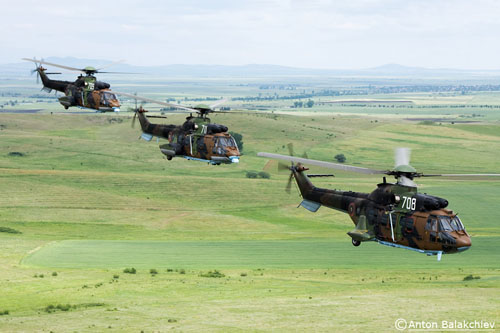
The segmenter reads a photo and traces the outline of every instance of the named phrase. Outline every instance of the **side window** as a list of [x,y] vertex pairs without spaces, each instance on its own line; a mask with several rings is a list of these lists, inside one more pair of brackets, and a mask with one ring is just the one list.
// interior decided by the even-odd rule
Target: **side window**
[[379,216],[379,223],[384,226],[387,226],[388,224],[389,218],[388,214],[387,214],[384,212],[382,212]]
[[434,217],[429,217],[429,218],[425,227],[425,230],[430,231],[436,231],[437,221],[438,220]]
[[414,220],[412,218],[408,217],[402,219],[401,223],[406,229],[406,231],[410,233],[413,232],[414,222]]

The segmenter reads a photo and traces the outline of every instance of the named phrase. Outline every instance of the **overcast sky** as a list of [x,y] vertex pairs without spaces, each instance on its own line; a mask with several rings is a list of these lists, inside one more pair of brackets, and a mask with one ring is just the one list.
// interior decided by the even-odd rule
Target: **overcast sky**
[[350,0],[346,1],[306,0],[239,1],[234,0],[96,1],[92,0],[74,1],[11,1],[1,0],[1,42],[0,63],[18,62],[21,57],[67,56],[115,60],[125,58],[127,63],[136,65],[187,64],[219,64],[230,65],[253,64],[271,64],[312,68],[353,69],[372,67],[390,63],[433,68],[500,69],[500,0]]

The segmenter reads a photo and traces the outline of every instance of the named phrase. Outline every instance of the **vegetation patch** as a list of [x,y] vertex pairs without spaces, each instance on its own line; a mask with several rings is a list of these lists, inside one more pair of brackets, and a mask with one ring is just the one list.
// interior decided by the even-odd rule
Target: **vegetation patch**
[[73,305],[69,304],[59,304],[55,305],[51,304],[47,305],[43,310],[48,313],[53,313],[58,311],[62,311],[65,312],[81,308],[100,307],[105,305],[104,303],[100,303],[94,302],[96,303],[85,303]]
[[473,276],[472,274],[470,275],[469,275],[463,278],[463,281],[468,281],[476,279],[480,279],[482,277],[478,276]]
[[0,310],[0,316],[5,315],[9,315],[9,310],[2,310],[4,311]]
[[19,157],[23,157],[27,155],[21,152],[13,151],[11,152],[10,153],[9,151],[8,156]]
[[337,162],[342,163],[344,163],[346,160],[346,158],[344,154],[338,154],[334,156],[334,158]]
[[246,173],[246,177],[249,178],[254,179],[259,178],[266,179],[270,179],[271,177],[271,175],[267,172],[263,171],[259,172],[253,171],[247,171]]
[[76,306],[68,304],[58,304],[56,305],[50,304],[44,308],[44,311],[48,313],[52,313],[58,311],[68,311],[71,309],[75,309],[76,307]]
[[133,268],[126,268],[122,271],[125,273],[130,274],[136,274],[136,269],[132,267]]
[[7,227],[0,227],[0,232],[2,232],[14,234],[20,234],[23,233],[15,229]]
[[199,275],[200,277],[215,278],[220,278],[225,277],[225,274],[222,273],[217,270],[212,270],[214,271],[209,271],[206,273],[202,273]]

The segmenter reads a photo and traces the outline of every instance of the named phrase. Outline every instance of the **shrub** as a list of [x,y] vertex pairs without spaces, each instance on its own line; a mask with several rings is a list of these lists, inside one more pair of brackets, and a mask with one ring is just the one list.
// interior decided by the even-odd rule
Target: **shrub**
[[229,134],[233,137],[236,142],[237,145],[240,152],[241,154],[243,151],[243,136],[241,134],[234,132],[230,131]]
[[132,267],[133,268],[126,268],[122,271],[125,273],[132,274],[136,274],[136,269]]
[[56,307],[54,305],[50,304],[51,305],[46,306],[44,310],[46,312],[50,313],[55,311]]
[[242,277],[246,277],[247,275],[248,274],[244,272],[239,275]]
[[9,310],[3,310],[5,311],[0,311],[0,316],[3,315],[8,315],[9,314]]
[[253,178],[251,179],[257,178],[258,175],[257,172],[253,171],[247,171],[246,173],[246,177],[249,178]]
[[48,313],[52,313],[58,310],[63,311],[68,311],[73,308],[76,308],[76,306],[72,306],[69,304],[57,304],[56,306],[52,304],[49,305],[44,308],[44,311]]
[[180,269],[179,272],[181,274],[185,274],[186,273],[184,269]]
[[0,232],[2,232],[14,234],[21,234],[21,232],[17,230],[7,227],[0,227]]
[[118,279],[119,277],[119,275],[115,274],[113,275],[113,279]]
[[217,270],[213,270],[215,271],[210,271],[206,273],[201,273],[200,275],[201,277],[216,278],[220,278],[225,277],[225,274],[222,273]]
[[62,311],[69,311],[71,307],[71,305],[69,304],[59,304],[55,307],[58,309]]
[[9,152],[8,156],[9,154],[9,156],[24,157],[25,155],[24,153],[15,151],[11,151],[13,152]]
[[175,319],[168,319],[169,324],[170,323],[174,323],[178,321]]
[[469,275],[465,277],[464,277],[463,281],[469,281],[475,279],[480,279],[480,276],[477,276]]
[[258,176],[261,178],[266,179],[270,179],[271,177],[269,173],[264,171],[262,171],[258,173]]
[[336,160],[340,163],[344,163],[346,160],[346,156],[345,158],[344,154],[338,154],[334,156],[335,160]]
[[168,268],[167,271],[168,272],[173,272],[173,269],[172,268]]
[[151,275],[155,275],[159,273],[158,272],[156,269],[152,268],[151,270],[150,268],[150,273]]
[[58,276],[58,273],[57,272],[53,272],[52,275],[53,276]]

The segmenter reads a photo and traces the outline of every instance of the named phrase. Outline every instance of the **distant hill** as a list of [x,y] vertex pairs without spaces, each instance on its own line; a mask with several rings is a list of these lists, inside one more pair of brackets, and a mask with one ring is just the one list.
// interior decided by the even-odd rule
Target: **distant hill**
[[[177,64],[158,66],[136,66],[123,63],[119,63],[105,70],[116,71],[133,72],[165,77],[284,77],[291,76],[338,77],[352,76],[357,77],[380,77],[421,78],[440,78],[444,77],[476,78],[484,77],[488,78],[500,76],[500,70],[471,70],[449,69],[435,69],[405,66],[396,64],[389,64],[372,68],[347,70],[335,69],[315,69],[263,64],[251,64],[238,66],[218,65],[195,65]],[[113,62],[113,60],[99,59],[87,59],[71,57],[46,57],[46,61],[78,68],[89,66],[99,67]],[[34,69],[34,64],[29,62],[21,61],[9,64],[0,64],[0,78],[19,77],[26,77],[30,75],[30,70]],[[46,66],[51,70],[57,69]]]

